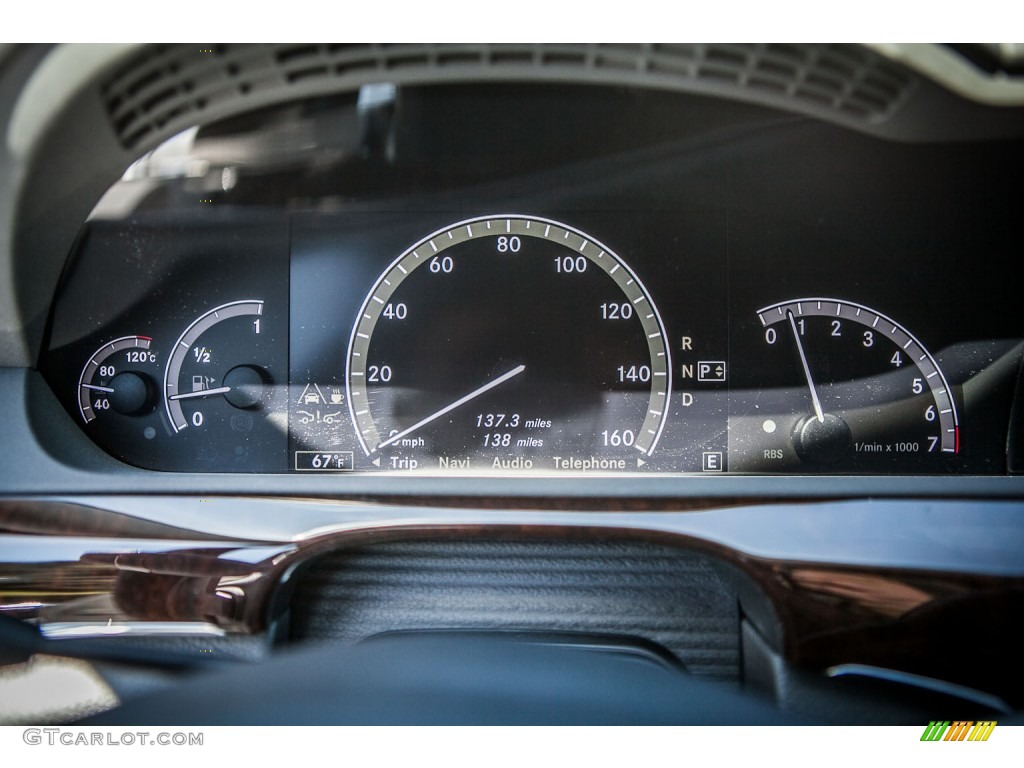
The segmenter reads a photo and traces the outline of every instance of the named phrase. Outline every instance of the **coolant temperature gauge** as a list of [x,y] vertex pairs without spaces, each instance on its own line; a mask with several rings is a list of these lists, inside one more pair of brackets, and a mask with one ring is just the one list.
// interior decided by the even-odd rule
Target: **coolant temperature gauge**
[[157,354],[151,350],[152,339],[146,336],[132,335],[112,340],[95,351],[85,365],[79,378],[78,389],[78,406],[82,418],[87,425],[97,419],[109,420],[119,415],[129,417],[138,416],[151,412],[155,405],[157,389],[156,382]]

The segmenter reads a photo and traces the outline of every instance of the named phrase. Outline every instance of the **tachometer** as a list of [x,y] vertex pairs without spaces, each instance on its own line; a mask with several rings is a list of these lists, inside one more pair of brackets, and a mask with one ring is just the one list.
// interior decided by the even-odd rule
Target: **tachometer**
[[936,360],[909,330],[878,311],[850,301],[827,298],[801,298],[767,306],[756,312],[761,343],[745,363],[750,371],[758,370],[758,387],[731,391],[730,420],[730,459],[733,470],[802,470],[837,472],[878,472],[937,471],[945,457],[959,452],[959,426],[955,398]]
[[531,216],[505,215],[464,220],[428,235],[401,254],[379,277],[362,304],[348,347],[346,379],[348,408],[362,449],[373,465],[391,469],[460,469],[635,470],[655,450],[665,424],[672,382],[671,363],[664,328],[650,294],[622,258],[595,238],[566,224]]

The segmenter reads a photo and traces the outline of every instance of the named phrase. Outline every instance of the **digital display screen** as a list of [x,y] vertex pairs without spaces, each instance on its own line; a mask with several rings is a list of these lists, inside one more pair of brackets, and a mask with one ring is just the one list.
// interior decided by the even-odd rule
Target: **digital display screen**
[[355,469],[459,471],[682,471],[725,470],[727,450],[727,314],[724,216],[702,212],[641,212],[559,215],[432,213],[416,215],[293,216],[291,230],[291,364],[290,443],[292,452],[352,449]]

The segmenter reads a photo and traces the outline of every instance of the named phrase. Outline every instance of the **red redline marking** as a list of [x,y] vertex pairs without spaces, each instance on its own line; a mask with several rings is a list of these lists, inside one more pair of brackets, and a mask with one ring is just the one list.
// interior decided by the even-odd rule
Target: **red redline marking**
[[959,453],[960,443],[959,426],[955,427],[954,453],[957,454]]
[[147,340],[152,341],[152,337],[150,337],[139,335],[138,338]]

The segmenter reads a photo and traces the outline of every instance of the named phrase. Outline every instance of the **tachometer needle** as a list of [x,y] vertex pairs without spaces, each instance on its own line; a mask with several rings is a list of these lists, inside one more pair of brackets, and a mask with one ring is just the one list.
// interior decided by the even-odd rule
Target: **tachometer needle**
[[824,423],[824,416],[820,401],[814,385],[809,366],[800,338],[800,335],[792,311],[787,311],[787,315],[794,335],[805,375],[810,391],[816,418],[820,423]]
[[178,400],[215,395],[224,394],[231,391],[232,387],[224,386],[216,388],[200,390],[188,393],[184,393],[170,396],[169,400]]
[[522,373],[525,369],[525,365],[519,365],[508,372],[471,392],[427,417],[401,432],[390,437],[379,444],[374,450],[385,447],[406,436],[433,421]]

